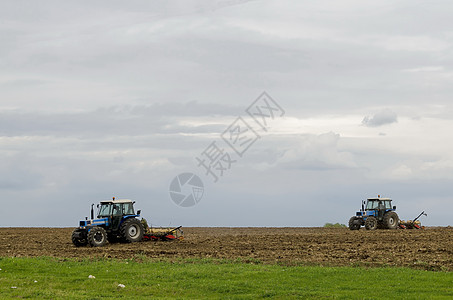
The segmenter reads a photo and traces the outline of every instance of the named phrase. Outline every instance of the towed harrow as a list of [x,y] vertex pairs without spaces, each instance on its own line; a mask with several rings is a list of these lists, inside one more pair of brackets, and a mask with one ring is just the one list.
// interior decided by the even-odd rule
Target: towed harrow
[[399,223],[399,228],[404,229],[425,229],[425,227],[420,224],[422,223],[418,220],[422,215],[427,216],[427,214],[423,211],[413,220],[406,220],[408,221],[400,220]]
[[163,240],[161,241],[181,240],[183,239],[183,235],[182,226],[176,227],[176,228],[154,227],[150,227],[147,222],[146,219],[142,218],[141,222],[144,228],[144,232],[143,239],[145,241],[153,240],[151,241]]

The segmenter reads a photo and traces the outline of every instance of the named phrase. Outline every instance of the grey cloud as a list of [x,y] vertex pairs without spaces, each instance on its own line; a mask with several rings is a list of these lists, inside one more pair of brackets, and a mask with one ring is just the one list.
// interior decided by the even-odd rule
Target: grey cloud
[[[245,109],[239,106],[215,103],[202,103],[195,101],[183,102],[185,103],[177,102],[156,103],[149,105],[144,105],[126,106],[120,109],[121,112],[130,113],[140,115],[173,116],[191,116],[195,117],[212,116],[233,116],[240,113]],[[103,109],[99,110],[103,112]]]
[[[60,82],[40,90],[29,90],[35,100],[46,101],[55,94],[47,95],[50,91],[60,91],[79,82],[78,88],[88,82],[99,83],[93,89],[97,91],[106,86],[113,94],[101,95],[105,97],[121,97],[129,100],[152,95],[172,98],[175,93],[187,99],[201,99],[205,101],[227,101],[239,104],[241,100],[265,89],[283,96],[288,102],[299,103],[295,109],[309,112],[330,110],[335,112],[373,104],[378,100],[390,105],[390,95],[413,93],[414,97],[399,97],[401,102],[423,102],[432,91],[428,86],[418,84],[419,91],[414,92],[413,86],[426,79],[422,76],[401,74],[400,70],[414,67],[421,60],[433,61],[433,57],[409,51],[384,51],[372,40],[382,38],[385,42],[388,35],[404,36],[413,26],[417,16],[430,17],[430,32],[439,31],[449,14],[442,8],[451,4],[429,6],[429,16],[415,6],[403,14],[408,22],[401,24],[400,17],[407,4],[376,4],[380,9],[372,10],[360,3],[354,3],[341,9],[333,5],[327,9],[316,4],[300,4],[289,13],[289,18],[283,18],[284,9],[275,10],[275,4],[249,3],[238,9],[233,6],[224,10],[215,10],[219,7],[239,4],[243,1],[218,1],[214,2],[192,1],[186,3],[161,1],[146,3],[138,1],[126,7],[119,1],[105,6],[102,2],[89,4],[52,1],[49,9],[44,5],[35,5],[32,11],[22,11],[22,6],[12,3],[4,4],[0,13],[12,20],[22,20],[23,24],[10,25],[14,31],[18,27],[26,33],[16,45],[8,44],[10,56],[2,61],[4,73],[15,74],[19,79],[30,74],[40,74],[40,78],[65,78],[65,83]],[[267,34],[259,30],[260,25],[275,24],[276,33],[280,27],[298,28],[311,34],[286,38],[284,34]],[[435,93],[445,101],[449,101],[450,83],[441,81]],[[328,16],[318,23],[298,17],[299,13],[310,16],[320,10]],[[435,60],[438,65],[449,64],[449,57],[446,52],[441,61]],[[379,21],[383,15],[392,17],[383,24]],[[250,28],[243,25],[244,19],[256,26]],[[434,22],[440,12],[442,17],[440,24]],[[369,96],[369,90],[380,91]],[[61,93],[58,98],[72,96]],[[361,21],[367,26],[355,26]],[[72,22],[60,22],[63,20],[76,20]],[[88,93],[78,98],[89,97]],[[32,98],[27,103],[33,105]]]
[[[124,106],[118,106],[103,108],[94,111],[74,113],[45,112],[26,112],[14,110],[0,112],[0,135],[6,136],[27,135],[83,136],[128,135],[134,136],[158,133],[166,134],[179,133],[220,133],[225,126],[215,119],[221,117],[239,115],[242,110],[234,106],[209,103],[205,104],[193,101],[184,103],[168,103],[148,105]],[[178,123],[182,120],[191,120],[200,125],[182,125]],[[214,121],[210,124],[205,122],[206,117]]]
[[386,109],[379,112],[372,117],[366,116],[362,121],[362,125],[369,127],[377,127],[389,124],[396,123],[398,120],[397,114],[391,110],[390,109]]
[[11,80],[3,82],[0,82],[0,86],[3,88],[26,88],[30,86],[42,85],[48,83],[48,81],[44,80],[34,79],[30,79],[22,78],[24,79]]

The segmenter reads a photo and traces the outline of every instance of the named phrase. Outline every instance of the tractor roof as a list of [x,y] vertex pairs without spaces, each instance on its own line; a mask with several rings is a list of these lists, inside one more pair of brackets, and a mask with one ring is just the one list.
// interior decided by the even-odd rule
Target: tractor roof
[[366,200],[381,200],[392,201],[392,199],[388,198],[369,198]]
[[107,200],[101,201],[101,204],[107,204],[111,203],[115,204],[126,203],[133,203],[133,201],[129,199],[116,199],[114,200]]

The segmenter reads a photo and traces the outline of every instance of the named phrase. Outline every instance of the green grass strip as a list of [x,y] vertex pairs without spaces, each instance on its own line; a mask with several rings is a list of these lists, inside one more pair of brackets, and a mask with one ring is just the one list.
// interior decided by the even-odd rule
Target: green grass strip
[[[215,260],[183,260],[176,262],[168,262],[156,261],[143,258],[133,260],[93,259],[78,260],[49,258],[0,258],[0,299],[18,298],[43,299],[112,299],[116,298],[135,299],[255,299],[260,298],[285,299],[453,299],[453,272],[434,272],[401,268],[386,268],[287,266],[246,263],[239,261]],[[89,274],[96,277],[90,279]]]

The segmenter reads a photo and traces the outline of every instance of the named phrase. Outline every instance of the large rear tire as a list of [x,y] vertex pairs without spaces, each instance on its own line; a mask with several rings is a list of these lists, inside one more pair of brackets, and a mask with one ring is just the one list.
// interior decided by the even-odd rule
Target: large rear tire
[[354,216],[349,219],[349,223],[348,223],[350,231],[351,230],[359,230],[361,226],[359,223],[358,225],[356,221],[355,223],[355,221],[360,218],[358,218],[355,216]]
[[391,229],[393,230],[398,228],[399,220],[399,218],[396,212],[392,211],[390,211],[384,215],[383,222],[386,227],[386,228]]
[[133,218],[128,218],[121,226],[120,231],[123,241],[128,242],[136,242],[141,241],[143,240],[144,230],[143,224],[137,219]]
[[99,247],[104,246],[107,242],[107,234],[103,227],[94,226],[89,232],[87,238],[89,244],[93,247]]
[[365,228],[368,230],[376,230],[378,226],[378,222],[376,218],[373,216],[368,216],[365,222]]
[[86,246],[88,243],[85,230],[76,228],[78,229],[76,229],[74,230],[71,237],[73,244],[77,247]]

